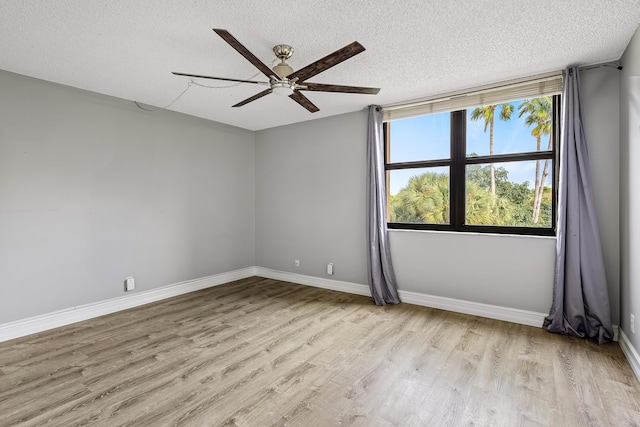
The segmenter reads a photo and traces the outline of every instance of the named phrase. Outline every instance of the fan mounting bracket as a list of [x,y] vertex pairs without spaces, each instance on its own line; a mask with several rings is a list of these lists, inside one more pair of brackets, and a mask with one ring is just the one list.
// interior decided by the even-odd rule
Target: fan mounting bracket
[[273,51],[276,57],[282,61],[283,63],[292,56],[294,52],[294,48],[288,45],[284,44],[280,44],[273,47]]

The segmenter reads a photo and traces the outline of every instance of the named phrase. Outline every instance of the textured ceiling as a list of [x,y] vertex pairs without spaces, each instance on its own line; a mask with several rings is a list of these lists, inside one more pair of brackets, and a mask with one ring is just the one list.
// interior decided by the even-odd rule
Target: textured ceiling
[[[252,130],[256,130],[359,110],[371,104],[387,104],[478,85],[561,69],[570,64],[590,64],[619,59],[640,21],[640,0],[543,0],[511,3],[500,0],[394,0],[327,0],[319,1],[193,0],[189,1],[151,0],[0,0],[0,69],[156,106],[166,106],[188,88],[189,78],[171,75],[172,71],[247,79],[256,76],[257,70],[211,30],[225,28],[268,66],[275,59],[271,49],[276,44],[291,44],[297,51],[288,62],[296,70],[356,40],[366,47],[366,51],[312,78],[311,82],[381,87],[379,95],[304,92],[321,110],[313,115],[289,99],[272,94],[237,109],[230,106],[261,91],[263,87],[249,84],[213,89],[193,85],[168,109]],[[226,82],[195,80],[210,86],[230,86]]]

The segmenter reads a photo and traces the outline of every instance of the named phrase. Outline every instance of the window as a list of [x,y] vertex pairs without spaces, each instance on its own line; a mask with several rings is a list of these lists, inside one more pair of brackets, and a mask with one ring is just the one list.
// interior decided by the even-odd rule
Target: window
[[556,165],[557,141],[559,141],[559,83],[554,79],[552,84],[540,92],[539,82],[533,85],[535,96],[504,102],[499,101],[499,97],[515,99],[504,93],[494,96],[489,104],[470,104],[479,99],[473,98],[462,109],[456,99],[456,110],[440,111],[447,107],[437,106],[435,113],[432,103],[425,103],[428,109],[427,114],[416,114],[414,105],[409,117],[394,118],[392,114],[386,116],[385,124],[387,187],[387,219],[389,228],[427,229],[499,233],[555,235]]

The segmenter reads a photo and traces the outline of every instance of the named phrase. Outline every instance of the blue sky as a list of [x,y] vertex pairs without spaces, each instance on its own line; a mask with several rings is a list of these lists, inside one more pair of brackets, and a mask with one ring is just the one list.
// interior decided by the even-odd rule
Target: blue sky
[[[437,114],[395,121],[391,122],[392,146],[390,156],[390,162],[444,159],[449,158],[450,113]],[[531,134],[531,128],[526,126],[524,122],[526,114],[522,118],[518,118],[518,107],[522,101],[511,102],[514,108],[510,121],[503,121],[498,118],[499,113],[497,110],[494,131],[494,154],[503,154],[536,150],[536,140]],[[472,121],[469,117],[473,108],[469,108],[467,116],[467,153],[475,152],[479,155],[489,155],[489,129],[484,133],[484,120]],[[506,168],[509,172],[509,181],[521,183],[528,181],[531,189],[535,178],[535,160],[526,162],[506,163],[498,165]],[[397,170],[391,172],[391,179],[390,188],[391,194],[396,194],[405,185],[411,176],[424,172],[424,170]],[[541,142],[543,149],[547,148],[548,136],[544,136]]]

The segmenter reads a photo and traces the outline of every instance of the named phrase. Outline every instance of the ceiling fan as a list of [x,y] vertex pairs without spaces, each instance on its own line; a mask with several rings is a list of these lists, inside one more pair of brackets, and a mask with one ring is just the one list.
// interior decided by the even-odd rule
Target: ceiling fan
[[240,107],[271,93],[288,96],[300,105],[313,113],[319,111],[318,107],[311,102],[301,91],[339,92],[343,93],[370,94],[374,95],[380,92],[380,88],[335,85],[307,82],[306,80],[364,51],[364,47],[356,41],[295,72],[286,62],[294,53],[294,49],[288,45],[278,45],[273,48],[274,53],[281,62],[271,69],[254,55],[227,31],[222,29],[213,29],[219,36],[269,78],[269,82],[218,77],[176,72],[171,74],[182,76],[255,84],[269,86],[265,90],[232,106]]

